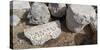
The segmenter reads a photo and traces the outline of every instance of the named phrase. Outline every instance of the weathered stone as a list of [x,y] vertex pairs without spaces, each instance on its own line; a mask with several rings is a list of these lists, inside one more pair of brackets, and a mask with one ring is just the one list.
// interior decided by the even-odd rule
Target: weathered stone
[[91,23],[90,24],[90,25],[92,29],[92,31],[96,33],[97,31],[97,21],[98,20],[94,21]]
[[97,13],[96,15],[95,20],[90,23],[90,26],[93,32],[96,33],[97,33]]
[[25,29],[24,32],[25,36],[29,39],[31,40],[29,41],[31,41],[33,45],[42,45],[47,41],[51,39],[55,39],[55,38],[59,37],[59,35],[61,34],[61,30],[60,26],[61,28],[60,23],[59,21],[55,21],[45,24],[32,27]]
[[79,33],[86,25],[94,21],[96,16],[96,15],[95,11],[93,7],[88,5],[69,5],[67,12],[66,19],[66,24],[69,30],[73,32]]
[[90,24],[91,29],[93,33],[92,34],[92,39],[94,44],[98,43],[97,42],[97,15],[95,20],[96,21],[94,21],[91,23]]
[[10,9],[12,10],[12,14],[15,15],[16,15],[20,18],[22,18],[26,11],[27,12],[28,11],[30,7],[29,2],[23,1],[14,1],[10,3],[10,7],[12,7]]
[[17,9],[13,9],[13,15],[17,15],[19,18],[23,18],[25,13],[27,10],[23,9],[24,10]]
[[10,25],[15,26],[19,23],[20,19],[17,15],[14,15],[10,17]]
[[47,6],[43,3],[39,3],[35,2],[37,3],[33,3],[29,13],[27,17],[29,19],[29,23],[32,24],[43,24],[49,22],[50,17],[50,13]]
[[63,17],[61,16],[65,15],[66,9],[66,5],[62,3],[57,4],[59,3],[49,3],[48,7],[50,11],[52,16],[57,17]]
[[29,9],[30,7],[29,2],[25,1],[13,1],[12,3],[11,1],[11,6],[12,4],[11,9]]

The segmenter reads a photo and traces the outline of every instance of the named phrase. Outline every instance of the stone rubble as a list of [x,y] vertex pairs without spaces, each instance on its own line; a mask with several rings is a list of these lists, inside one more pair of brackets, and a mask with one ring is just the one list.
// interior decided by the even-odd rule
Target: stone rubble
[[87,24],[89,24],[95,20],[96,14],[96,13],[93,7],[88,5],[77,5],[73,4],[75,5],[71,4],[73,5],[69,5],[66,15],[66,25],[69,30],[73,32],[79,33]]
[[42,25],[35,26],[28,28],[27,27],[24,31],[25,36],[29,39],[31,40],[29,41],[31,41],[33,45],[42,45],[47,41],[51,39],[56,39],[58,36],[59,38],[59,35],[61,34],[61,30],[60,26],[61,28],[60,23],[59,21],[52,21],[54,22],[50,22]]
[[60,3],[61,4],[53,3],[49,3],[48,7],[50,11],[52,16],[57,17],[63,17],[61,16],[65,15],[66,9],[66,4]]
[[[67,9],[66,4],[61,3],[57,4],[59,3],[48,3],[44,4],[46,3],[29,2],[13,1],[13,3],[11,3],[10,11],[11,9],[12,11],[10,17],[10,25],[13,26],[18,26],[18,28],[16,27],[17,29],[14,28],[13,32],[14,31],[15,31],[14,35],[15,36],[16,36],[15,34],[21,34],[18,32],[23,32],[24,30],[24,35],[26,36],[20,35],[24,37],[21,40],[19,36],[18,37],[19,38],[18,41],[19,42],[18,44],[20,44],[19,47],[21,46],[21,47],[25,46],[24,47],[28,46],[27,44],[29,43],[27,42],[30,42],[31,40],[31,43],[35,46],[40,46],[45,45],[47,48],[47,46],[51,46],[51,47],[56,45],[57,46],[68,46],[75,45],[86,44],[90,44],[90,42],[92,42],[96,44],[97,42],[97,17],[96,15],[97,11],[97,7],[92,6],[88,5],[78,5],[76,4],[72,5],[74,4],[67,5],[68,7]],[[30,21],[28,21],[31,25],[27,25],[26,21],[27,21],[27,20],[23,23],[20,22],[23,18],[24,20],[23,16],[24,16]],[[58,20],[57,20],[60,16],[61,17],[65,17],[66,22],[61,18]],[[90,27],[87,29],[87,33],[86,30],[83,30],[84,28],[85,27]],[[55,17],[59,17],[58,18],[51,18],[52,16]],[[36,26],[32,26],[34,25],[32,24],[36,24]],[[26,45],[21,45],[22,43]],[[14,41],[16,41],[16,40],[17,39],[13,40]],[[28,43],[24,43],[22,42],[26,42]],[[90,28],[92,28],[92,31],[91,30]],[[16,42],[14,42],[15,45],[15,43],[17,44]],[[67,23],[66,24],[66,25],[63,24]],[[93,30],[94,33],[92,33]],[[14,38],[18,38],[16,37],[14,37]],[[27,14],[25,13],[28,12]],[[69,30],[66,29],[68,28]],[[20,25],[22,26],[19,26]],[[68,27],[65,27],[66,26]],[[23,39],[24,38],[26,39]],[[26,40],[27,39],[29,40]]]
[[50,13],[47,6],[43,3],[39,3],[35,2],[37,3],[33,3],[29,13],[28,14],[27,18],[29,19],[29,23],[32,24],[44,24],[49,22],[50,18]]

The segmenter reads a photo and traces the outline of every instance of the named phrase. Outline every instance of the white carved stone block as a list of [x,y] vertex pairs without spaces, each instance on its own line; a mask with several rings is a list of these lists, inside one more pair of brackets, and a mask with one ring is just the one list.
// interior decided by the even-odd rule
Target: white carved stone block
[[95,20],[96,14],[96,13],[93,7],[88,5],[77,5],[73,4],[75,5],[69,5],[66,16],[66,23],[67,27],[70,31],[78,33],[88,24],[89,24]]
[[31,40],[29,41],[31,41],[33,45],[42,45],[47,41],[51,39],[55,39],[55,38],[59,37],[59,35],[61,34],[61,30],[60,26],[61,28],[60,23],[59,21],[52,21],[54,22],[50,22],[42,25],[35,26],[28,28],[27,27],[24,31],[25,36],[29,39]]

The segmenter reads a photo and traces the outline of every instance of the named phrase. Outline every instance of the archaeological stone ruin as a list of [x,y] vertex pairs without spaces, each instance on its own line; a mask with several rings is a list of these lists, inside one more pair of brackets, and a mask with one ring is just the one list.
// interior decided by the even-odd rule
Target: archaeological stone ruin
[[34,48],[49,47],[66,46],[80,45],[93,44],[97,44],[97,15],[98,11],[97,13],[97,8],[96,6],[88,5],[73,4],[61,3],[51,3],[39,2],[35,2],[29,1],[31,2],[25,1],[12,1],[14,2],[10,2],[10,26],[11,30],[10,33],[11,37],[10,39],[12,40],[10,44],[11,44],[12,48]]

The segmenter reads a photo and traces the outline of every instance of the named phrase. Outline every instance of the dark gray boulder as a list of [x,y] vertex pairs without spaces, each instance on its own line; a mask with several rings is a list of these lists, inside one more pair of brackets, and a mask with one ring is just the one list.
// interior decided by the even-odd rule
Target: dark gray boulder
[[65,15],[66,9],[66,4],[61,3],[57,4],[59,3],[49,3],[48,7],[50,11],[52,16],[57,17],[63,17],[61,16]]

